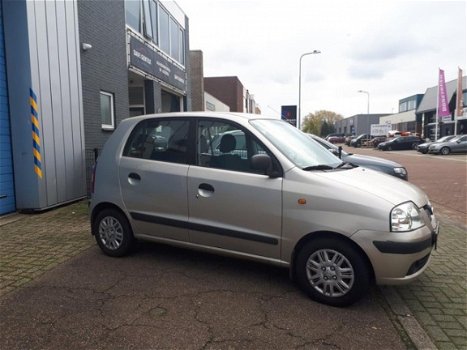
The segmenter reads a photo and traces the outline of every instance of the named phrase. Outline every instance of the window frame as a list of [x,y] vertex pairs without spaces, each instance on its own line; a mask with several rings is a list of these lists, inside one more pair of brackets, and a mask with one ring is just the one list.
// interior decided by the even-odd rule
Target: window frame
[[[101,125],[101,129],[107,131],[111,131],[115,130],[115,101],[114,94],[106,91],[100,90],[99,97],[100,95],[100,109]],[[102,96],[105,96],[110,97],[110,114],[111,124],[108,124],[104,123],[102,112]]]

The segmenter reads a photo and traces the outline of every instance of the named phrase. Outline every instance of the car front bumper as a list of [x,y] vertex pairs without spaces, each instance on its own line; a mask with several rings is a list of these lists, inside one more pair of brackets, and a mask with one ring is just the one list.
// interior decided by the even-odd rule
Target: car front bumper
[[429,264],[431,257],[432,250],[436,248],[439,231],[439,224],[433,216],[431,223],[420,228],[409,232],[381,232],[365,230],[358,231],[351,237],[366,253],[372,265],[375,276],[375,280],[377,284],[386,284],[391,285],[407,283],[417,278],[422,274]]

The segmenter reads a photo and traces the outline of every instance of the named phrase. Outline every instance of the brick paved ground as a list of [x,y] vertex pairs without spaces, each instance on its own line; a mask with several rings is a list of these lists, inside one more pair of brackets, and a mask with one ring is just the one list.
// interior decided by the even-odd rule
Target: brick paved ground
[[31,281],[61,263],[78,254],[93,244],[94,240],[89,233],[90,229],[87,217],[87,202],[81,202],[44,213],[31,215],[18,215],[0,218],[0,234],[1,238],[0,249],[0,296],[9,292]]

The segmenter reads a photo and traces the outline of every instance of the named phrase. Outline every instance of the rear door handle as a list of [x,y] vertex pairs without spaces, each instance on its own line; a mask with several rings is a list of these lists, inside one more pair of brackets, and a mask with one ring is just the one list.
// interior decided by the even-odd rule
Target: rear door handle
[[133,180],[140,181],[141,179],[140,175],[136,173],[130,173],[128,176],[129,179]]
[[196,198],[199,198],[200,196],[206,198],[210,197],[214,194],[215,190],[213,186],[209,184],[205,183],[201,183],[198,188],[198,192],[196,196]]
[[203,183],[199,185],[199,189],[202,190],[208,191],[210,192],[214,192],[214,187],[212,185],[205,183]]

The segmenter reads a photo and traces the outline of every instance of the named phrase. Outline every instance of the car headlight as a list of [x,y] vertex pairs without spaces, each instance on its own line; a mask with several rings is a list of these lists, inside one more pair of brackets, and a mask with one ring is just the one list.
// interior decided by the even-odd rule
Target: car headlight
[[403,176],[407,175],[407,172],[405,168],[403,167],[396,167],[395,169],[394,167],[394,171],[396,174],[405,175]]
[[424,224],[420,216],[420,212],[417,206],[412,202],[407,202],[399,205],[393,208],[391,212],[391,231],[396,232],[404,232],[414,230],[424,226]]

